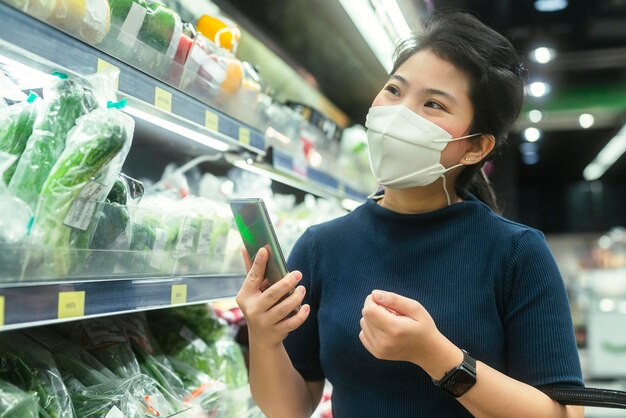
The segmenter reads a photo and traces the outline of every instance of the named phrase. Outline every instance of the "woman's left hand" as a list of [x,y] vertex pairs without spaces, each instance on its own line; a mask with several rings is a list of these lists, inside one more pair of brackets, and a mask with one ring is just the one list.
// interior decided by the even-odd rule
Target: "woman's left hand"
[[451,364],[460,363],[463,357],[461,350],[448,340],[437,328],[432,318],[425,308],[418,302],[394,293],[375,290],[366,298],[362,312],[362,317],[360,321],[361,331],[358,336],[366,349],[377,358],[383,360],[408,361],[421,367],[434,378],[438,379],[449,368]]

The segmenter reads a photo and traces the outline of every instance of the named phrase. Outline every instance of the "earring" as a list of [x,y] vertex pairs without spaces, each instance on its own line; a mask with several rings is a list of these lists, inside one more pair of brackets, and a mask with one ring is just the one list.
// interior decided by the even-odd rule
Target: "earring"
[[473,163],[478,161],[478,159],[476,158],[465,157],[464,160],[465,161],[471,162]]

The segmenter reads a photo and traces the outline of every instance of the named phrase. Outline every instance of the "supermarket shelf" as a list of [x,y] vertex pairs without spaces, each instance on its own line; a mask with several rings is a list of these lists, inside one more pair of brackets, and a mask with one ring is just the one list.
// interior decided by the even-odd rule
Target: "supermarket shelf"
[[113,66],[120,69],[119,90],[123,95],[131,97],[149,105],[150,113],[155,116],[191,126],[184,126],[221,141],[230,148],[243,148],[261,155],[265,155],[265,138],[262,132],[234,119],[170,86],[51,26],[14,9],[7,5],[0,3],[0,13],[2,20],[0,27],[0,37],[3,49],[14,52],[13,59],[24,64],[37,66],[41,70],[55,70],[71,74],[84,75],[91,74]]
[[79,319],[201,303],[232,297],[236,294],[244,280],[243,275],[215,275],[211,276],[168,278],[146,278],[111,280],[90,280],[66,282],[40,283],[12,283],[0,284],[0,331],[62,322]]
[[[129,106],[126,111],[136,118],[152,123],[154,118],[160,119],[156,126],[183,140],[177,143],[184,147],[186,141],[190,150],[199,150],[192,153],[224,151],[239,155],[248,155],[234,159],[241,161],[256,161],[252,164],[240,164],[240,168],[251,170],[279,182],[322,197],[336,199],[349,199],[360,202],[366,199],[366,193],[349,186],[346,182],[312,167],[307,167],[304,173],[294,169],[293,156],[275,151],[271,162],[258,163],[266,154],[266,143],[264,133],[237,120],[113,57],[51,26],[14,9],[0,2],[0,13],[3,17],[0,27],[0,55],[49,74],[54,70],[77,75],[91,74],[111,66],[117,67],[120,71],[118,88],[121,95],[128,98]],[[220,143],[224,148],[211,146],[211,141]]]

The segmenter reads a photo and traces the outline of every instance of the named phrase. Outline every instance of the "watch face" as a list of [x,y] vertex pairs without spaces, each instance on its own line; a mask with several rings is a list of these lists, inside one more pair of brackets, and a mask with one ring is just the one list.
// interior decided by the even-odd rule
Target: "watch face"
[[475,385],[477,379],[473,375],[464,370],[457,370],[455,374],[444,384],[445,389],[446,389],[452,394],[456,397],[458,397],[462,395]]

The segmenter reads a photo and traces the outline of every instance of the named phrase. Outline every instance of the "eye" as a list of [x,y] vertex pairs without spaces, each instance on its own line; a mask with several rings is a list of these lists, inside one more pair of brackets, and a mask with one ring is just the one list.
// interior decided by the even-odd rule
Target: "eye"
[[390,84],[390,85],[385,86],[384,90],[396,96],[399,96],[400,94],[400,90],[394,85]]
[[445,107],[436,101],[435,101],[430,100],[426,101],[424,105],[425,107],[429,107],[436,110],[442,110],[447,111]]

